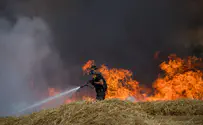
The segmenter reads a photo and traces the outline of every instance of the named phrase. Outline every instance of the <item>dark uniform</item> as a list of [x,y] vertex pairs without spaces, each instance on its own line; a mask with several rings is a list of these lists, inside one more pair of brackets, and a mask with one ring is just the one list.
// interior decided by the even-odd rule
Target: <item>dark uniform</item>
[[[97,94],[96,95],[96,99],[99,100],[104,100],[105,98],[106,93],[107,89],[107,85],[105,80],[101,74],[96,74],[96,77],[91,80],[91,83],[95,88]],[[95,82],[99,82],[102,78],[103,82],[103,85],[94,83]]]

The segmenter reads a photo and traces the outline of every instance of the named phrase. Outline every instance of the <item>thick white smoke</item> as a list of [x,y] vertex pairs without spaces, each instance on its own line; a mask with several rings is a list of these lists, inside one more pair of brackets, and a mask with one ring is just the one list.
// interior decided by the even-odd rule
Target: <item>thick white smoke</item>
[[[45,76],[45,70],[44,66],[48,66],[48,69],[57,70],[55,71],[62,69],[60,60],[58,55],[52,50],[50,45],[52,40],[51,36],[52,36],[49,28],[43,20],[39,18],[31,18],[33,19],[28,18],[20,17],[15,24],[6,20],[7,19],[0,18],[0,116],[5,115],[9,115],[14,112],[31,104],[35,101],[39,99],[39,91],[47,89],[47,80]],[[34,83],[39,88],[32,88]],[[48,62],[48,64],[44,64]]]

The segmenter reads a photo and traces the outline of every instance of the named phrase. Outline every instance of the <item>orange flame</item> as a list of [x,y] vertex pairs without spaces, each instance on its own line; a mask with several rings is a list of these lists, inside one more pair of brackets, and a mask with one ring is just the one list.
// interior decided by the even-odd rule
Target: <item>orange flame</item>
[[[108,87],[106,98],[118,98],[124,100],[129,96],[135,96],[140,98],[141,94],[139,94],[139,88],[138,83],[137,81],[132,79],[132,72],[128,71],[130,70],[120,69],[112,68],[114,69],[109,69],[105,66],[103,64],[99,70],[102,74],[106,80]],[[90,60],[83,66],[83,70],[84,72],[88,70],[87,69],[91,67],[92,64],[94,64],[94,61],[92,60]]]
[[91,66],[95,65],[95,64],[94,60],[89,60],[82,68],[84,72],[84,73],[88,73],[91,67]]
[[66,104],[73,102],[74,101],[70,99],[66,99],[65,101],[65,105]]
[[54,96],[60,93],[59,91],[58,91],[54,88],[48,88],[49,96]]
[[123,100],[130,96],[134,96],[138,97],[139,95],[139,86],[137,81],[132,79],[132,72],[128,71],[130,70],[120,69],[112,68],[114,69],[108,69],[106,66],[102,65],[100,69],[99,69],[102,74],[106,80],[108,87],[106,98],[118,98]]
[[162,78],[158,78],[155,82],[153,86],[156,90],[155,95],[154,97],[150,97],[149,100],[173,100],[183,98],[199,99],[203,99],[203,82],[202,77],[203,75],[201,71],[196,68],[197,64],[199,65],[201,60],[195,57],[190,57],[186,60],[179,58],[175,55],[173,55],[169,57],[169,61],[168,62],[164,62],[160,65],[161,69],[165,71],[165,76]]
[[[203,79],[202,81],[203,74],[198,68],[203,64],[199,58],[193,57],[189,57],[186,59],[182,59],[178,57],[174,54],[173,54],[169,56],[169,60],[170,61],[161,63],[160,67],[165,73],[163,78],[160,77],[154,82],[153,87],[155,89],[155,93],[154,96],[147,97],[148,93],[152,89],[140,87],[138,82],[132,78],[132,72],[128,70],[122,69],[118,69],[114,68],[109,70],[106,66],[102,65],[99,70],[107,81],[108,87],[106,98],[118,98],[123,100],[130,96],[134,96],[136,99],[143,100],[171,100],[183,98],[199,99],[203,99]],[[92,61],[89,61],[83,66],[86,67],[90,66],[90,62]],[[141,93],[141,90],[145,90],[145,93]]]
[[[48,88],[49,97],[50,96],[54,96],[60,93],[61,91],[54,88]],[[74,99],[67,98],[64,102],[66,104],[67,104],[74,101]],[[48,102],[51,104],[53,102]]]
[[90,97],[84,96],[81,98],[86,101],[95,101],[95,99]]
[[[136,101],[138,100],[142,101],[163,100],[173,100],[182,98],[186,98],[203,100],[203,72],[198,68],[203,67],[202,60],[198,58],[194,57],[189,57],[186,59],[182,59],[178,57],[174,54],[169,56],[169,60],[164,62],[160,64],[160,68],[165,72],[157,78],[153,84],[154,93],[152,96],[148,96],[152,89],[139,84],[136,80],[133,79],[133,75],[131,71],[123,69],[118,69],[114,68],[110,69],[107,66],[103,65],[97,70],[103,75],[106,80],[108,87],[106,97],[107,99],[116,98],[124,100],[131,96],[135,97]],[[90,67],[95,64],[94,60],[89,60],[82,68],[84,72],[88,72]],[[60,91],[53,88],[48,88],[49,96],[53,96],[59,93]],[[66,99],[65,104],[69,103],[77,100],[77,96],[72,98]],[[82,99],[88,101],[93,101],[96,99],[90,98],[92,97],[83,96]]]

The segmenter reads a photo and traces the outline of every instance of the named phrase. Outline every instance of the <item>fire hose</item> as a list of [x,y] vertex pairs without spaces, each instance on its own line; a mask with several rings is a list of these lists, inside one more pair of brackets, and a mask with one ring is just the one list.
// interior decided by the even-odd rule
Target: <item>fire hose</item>
[[90,85],[92,82],[92,80],[91,80],[89,81],[85,84],[81,86],[80,85],[80,89],[85,87],[89,87],[93,89],[95,88]]

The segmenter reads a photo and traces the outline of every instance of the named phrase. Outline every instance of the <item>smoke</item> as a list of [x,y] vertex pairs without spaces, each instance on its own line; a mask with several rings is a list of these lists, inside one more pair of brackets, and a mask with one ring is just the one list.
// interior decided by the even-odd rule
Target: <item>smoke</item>
[[[91,59],[95,60],[97,65],[102,64],[108,64],[109,67],[116,67],[130,69],[136,76],[136,80],[143,84],[151,85],[159,73],[158,65],[172,53],[176,53],[180,56],[187,56],[192,54],[202,52],[191,46],[192,43],[202,43],[202,29],[203,20],[202,15],[203,13],[202,0],[153,0],[131,0],[103,1],[85,0],[87,1],[75,0],[28,0],[4,0],[0,5],[0,16],[5,16],[0,21],[0,57],[0,82],[1,87],[0,96],[1,101],[0,112],[2,114],[8,113],[9,111],[13,110],[11,105],[18,102],[26,105],[29,101],[31,102],[37,98],[35,93],[39,93],[28,87],[30,83],[34,83],[34,88],[41,92],[48,86],[67,87],[71,84],[75,85],[80,84],[86,80],[82,75],[81,71],[81,67],[87,60]],[[160,50],[159,60],[154,60],[154,53]],[[24,18],[19,18],[19,15],[26,17]],[[35,16],[41,18],[33,18]]]
[[[81,71],[80,67],[89,59],[94,59],[99,64],[105,63],[112,67],[116,67],[128,69],[135,71],[137,80],[144,84],[151,84],[156,77],[159,71],[157,67],[161,62],[153,59],[154,54],[156,51],[160,51],[160,57],[162,61],[165,60],[170,53],[176,53],[180,56],[186,56],[191,55],[191,50],[190,45],[195,38],[189,38],[189,36],[196,37],[190,31],[202,24],[202,4],[201,0],[164,0],[153,0],[133,0],[102,1],[87,0],[85,1],[77,0],[73,1],[69,0],[28,0],[8,0],[8,2],[4,2],[6,7],[3,7],[6,16],[11,17],[17,15],[22,15],[30,17],[38,16],[47,21],[53,34],[54,40],[54,45],[57,49],[64,63],[71,73],[71,83],[81,83],[82,81]],[[147,74],[148,78],[144,78]]]
[[[125,1],[121,0],[113,1],[93,1],[91,0],[83,2],[81,1],[73,2],[61,0],[56,3],[51,2],[48,6],[51,7],[56,4],[56,8],[62,7],[60,9],[50,10],[51,16],[47,15],[51,21],[49,21],[57,40],[55,44],[59,51],[64,62],[69,62],[70,66],[81,65],[86,61],[90,59],[94,59],[98,65],[101,64],[108,64],[109,67],[118,67],[132,70],[136,75],[136,79],[141,83],[151,85],[159,72],[159,64],[164,60],[166,60],[169,54],[174,53],[182,57],[187,56],[192,54],[190,44],[193,43],[196,36],[190,33],[191,29],[196,30],[195,27],[199,27],[202,21],[200,17],[202,13],[200,0],[190,1],[192,0],[179,0],[181,1],[173,0],[137,0],[131,1],[129,0]],[[74,75],[71,77],[72,81],[77,81],[79,75],[81,71],[75,68]],[[153,59],[155,51],[160,51],[160,55],[158,60]]]
[[65,80],[62,75],[66,75],[66,82],[67,82],[68,76],[67,72],[63,69],[61,61],[58,55],[54,49],[51,45],[52,39],[52,34],[50,30],[45,21],[40,18],[36,18],[18,17],[15,23],[9,21],[5,18],[0,18],[0,100],[0,115],[8,115],[13,112],[17,111],[29,105],[43,97],[48,87],[55,82],[54,84],[62,82],[59,79]]

